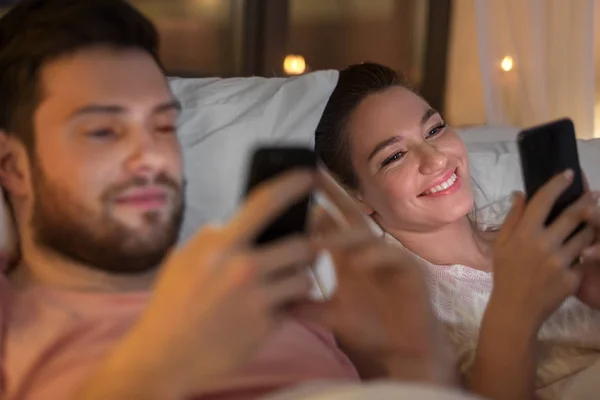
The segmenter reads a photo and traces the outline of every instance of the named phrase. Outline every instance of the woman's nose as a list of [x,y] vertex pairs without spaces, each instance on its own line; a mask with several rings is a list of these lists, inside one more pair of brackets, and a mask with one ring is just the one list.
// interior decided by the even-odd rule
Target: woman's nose
[[434,146],[426,142],[419,146],[418,152],[420,159],[419,170],[423,175],[427,175],[434,174],[443,170],[446,169],[448,162],[448,157]]

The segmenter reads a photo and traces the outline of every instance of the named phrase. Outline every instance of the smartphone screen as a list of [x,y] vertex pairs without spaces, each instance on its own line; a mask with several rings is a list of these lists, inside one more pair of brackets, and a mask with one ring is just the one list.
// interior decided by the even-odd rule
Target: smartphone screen
[[[583,178],[578,156],[577,143],[573,122],[569,119],[562,119],[524,130],[518,135],[518,145],[526,194],[528,200],[532,198],[539,189],[547,183],[550,179],[564,171],[570,169],[574,171],[574,178],[572,184],[563,192],[554,205],[546,222],[547,226],[553,221],[571,204],[581,197],[584,192]],[[574,233],[582,229],[584,225],[581,225]]]
[[[317,163],[316,155],[311,149],[302,147],[261,147],[255,151],[252,158],[246,192],[247,196],[256,186],[286,171],[299,168],[306,169],[316,169]],[[310,196],[306,196],[286,211],[261,233],[256,239],[255,244],[262,244],[276,240],[292,234],[304,233],[306,229]]]

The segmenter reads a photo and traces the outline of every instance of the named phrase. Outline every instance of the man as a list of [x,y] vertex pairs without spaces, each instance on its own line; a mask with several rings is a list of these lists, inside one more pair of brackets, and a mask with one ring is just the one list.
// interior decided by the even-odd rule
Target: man
[[[180,249],[173,250],[183,213],[183,174],[175,126],[179,105],[172,95],[157,60],[157,35],[152,24],[123,0],[34,0],[21,2],[0,21],[0,180],[12,207],[20,240],[21,262],[8,276],[10,290],[2,340],[3,394],[7,399],[132,398],[254,398],[287,386],[310,380],[358,380],[356,366],[364,377],[391,377],[421,381],[452,382],[452,375],[437,355],[434,324],[422,280],[415,268],[397,268],[413,263],[398,249],[387,247],[370,235],[361,218],[324,177],[303,170],[288,174],[259,189],[225,228],[206,227]],[[328,192],[355,228],[345,232],[335,231],[317,246],[306,238],[289,238],[262,248],[252,247],[252,238],[284,209],[317,185]],[[344,265],[336,301],[320,305],[307,302],[311,282],[296,266],[309,263],[321,248],[330,249]],[[334,329],[354,363],[338,348],[332,335],[320,326]],[[292,315],[310,316],[320,324],[301,322]]]

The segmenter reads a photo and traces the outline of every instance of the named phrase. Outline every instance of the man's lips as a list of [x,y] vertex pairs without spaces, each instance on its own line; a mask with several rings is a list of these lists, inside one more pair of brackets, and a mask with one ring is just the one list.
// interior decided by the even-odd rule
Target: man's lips
[[127,206],[142,209],[153,209],[162,207],[168,202],[168,193],[166,190],[158,188],[149,188],[145,189],[140,189],[130,190],[126,193],[117,197],[115,200],[116,205]]

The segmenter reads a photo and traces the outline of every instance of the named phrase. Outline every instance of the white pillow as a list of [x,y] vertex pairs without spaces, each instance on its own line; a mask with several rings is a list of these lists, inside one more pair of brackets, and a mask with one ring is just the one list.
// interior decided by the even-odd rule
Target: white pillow
[[[470,166],[472,178],[475,182],[475,198],[477,206],[481,207],[504,198],[516,190],[523,190],[523,183],[517,146],[515,139],[510,141],[490,142],[477,143],[467,142],[467,147],[469,151]],[[590,140],[578,140],[578,148],[580,163],[589,183],[591,189],[595,190],[600,189],[600,139],[592,139]],[[483,132],[488,128],[480,128]]]
[[493,126],[489,125],[483,127],[481,126],[462,128],[457,129],[463,140],[467,143],[484,143],[515,140],[520,130],[521,129],[511,126]]
[[184,153],[185,169],[187,180],[187,209],[182,234],[182,241],[207,222],[221,222],[229,217],[239,204],[246,178],[246,166],[253,148],[262,142],[277,143],[293,143],[312,147],[314,143],[314,133],[326,103],[337,82],[338,71],[321,71],[293,78],[270,78],[196,79],[171,79],[170,83],[175,96],[182,102],[183,110],[179,126],[179,133]]

